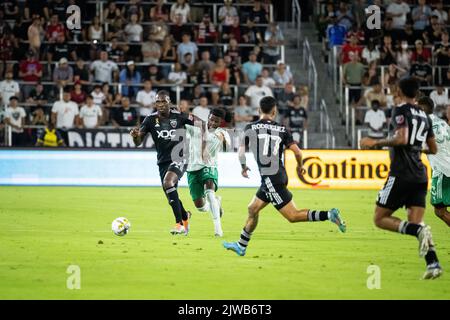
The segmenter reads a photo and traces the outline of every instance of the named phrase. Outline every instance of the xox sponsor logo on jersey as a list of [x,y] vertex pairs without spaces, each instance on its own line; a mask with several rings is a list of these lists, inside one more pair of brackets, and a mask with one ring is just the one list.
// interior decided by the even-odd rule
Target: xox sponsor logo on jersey
[[[159,139],[163,139],[170,140],[174,138],[175,138],[176,134],[176,130],[174,129],[172,130],[157,130],[157,136]],[[176,123],[175,126],[176,128]]]

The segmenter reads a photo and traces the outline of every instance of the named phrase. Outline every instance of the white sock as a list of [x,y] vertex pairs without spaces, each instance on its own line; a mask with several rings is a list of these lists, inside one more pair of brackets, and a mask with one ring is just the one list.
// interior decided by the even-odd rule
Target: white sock
[[210,210],[210,206],[208,201],[205,201],[205,203],[203,207],[199,208],[197,208],[198,211],[203,212],[209,212]]
[[221,223],[220,218],[220,209],[219,204],[216,198],[215,192],[211,190],[207,190],[206,193],[206,197],[209,203],[211,214],[212,212],[213,224],[214,222],[215,231],[218,233],[222,233]]

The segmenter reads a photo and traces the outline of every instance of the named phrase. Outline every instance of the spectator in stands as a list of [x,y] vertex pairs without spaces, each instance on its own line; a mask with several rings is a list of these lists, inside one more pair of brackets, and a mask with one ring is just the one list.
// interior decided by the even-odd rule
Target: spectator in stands
[[339,20],[337,19],[336,15],[330,16],[331,20],[331,24],[327,27],[326,32],[326,34],[328,42],[328,49],[331,49],[330,50],[335,46],[339,46],[343,45],[345,41],[345,37],[347,30],[345,25],[341,24]]
[[160,20],[154,23],[150,26],[149,39],[158,42],[158,44],[162,43],[165,37],[169,36],[170,34],[168,26],[165,22],[160,19]]
[[111,42],[105,49],[112,61],[116,63],[123,62],[124,60],[124,51],[122,47],[118,44],[117,37],[112,37]]
[[436,89],[431,92],[429,97],[434,101],[435,106],[446,106],[450,104],[450,101],[448,95],[448,90],[441,85],[443,84],[438,84],[436,88]]
[[87,96],[85,92],[83,91],[81,82],[78,81],[74,83],[74,88],[71,92],[71,101],[72,101],[78,104],[79,107],[81,107],[81,105],[85,103]]
[[374,41],[371,38],[368,42],[367,46],[363,49],[361,54],[362,60],[362,61],[365,65],[369,65],[370,63],[374,62],[378,63],[380,59],[380,53],[378,49],[375,45]]
[[203,18],[198,27],[196,30],[195,36],[196,40],[196,43],[211,43],[209,44],[216,43],[218,40],[218,33],[215,26],[211,21],[209,14],[204,14]]
[[[182,66],[182,70],[185,71],[188,77],[188,80],[191,81],[190,79],[194,79],[191,77],[195,77],[196,71],[195,65],[193,61],[192,54],[188,52],[184,56],[184,63],[180,66]],[[205,82],[203,83],[208,83],[209,81]]]
[[182,23],[186,23],[191,22],[190,7],[186,0],[176,0],[178,1],[171,6],[170,15],[170,19],[173,23],[177,22],[175,18],[177,14],[181,15],[182,19]]
[[318,42],[322,42],[323,38],[327,37],[326,33],[328,26],[333,24],[333,17],[335,16],[335,12],[334,3],[332,2],[327,2],[324,10],[323,10],[316,23],[316,27],[318,31]]
[[88,28],[88,32],[87,37],[88,41],[89,41],[96,43],[100,43],[99,44],[103,42],[105,38],[104,35],[104,30],[99,16],[95,16],[91,24]]
[[150,21],[154,22],[158,21],[162,21],[166,23],[170,22],[169,21],[169,9],[168,11],[165,5],[166,0],[157,0],[156,4],[150,9],[149,14]]
[[268,68],[263,68],[261,74],[261,75],[263,79],[263,85],[268,87],[273,88],[276,84],[275,80],[270,76],[270,72]]
[[59,36],[65,36],[65,30],[64,26],[60,21],[57,14],[53,14],[51,17],[50,21],[46,28],[46,37],[47,41],[51,44],[56,42]]
[[437,16],[438,18],[438,23],[445,25],[447,25],[449,21],[448,18],[448,14],[445,10],[443,6],[443,0],[438,0],[440,1],[437,1],[435,10],[433,10],[432,15]]
[[202,96],[200,99],[200,104],[197,106],[192,110],[192,114],[196,116],[202,120],[203,121],[208,121],[209,113],[210,115],[210,110],[208,106],[209,102],[208,103],[208,99],[206,96]]
[[134,127],[140,122],[138,114],[135,108],[130,108],[130,99],[127,97],[121,97],[121,107],[117,108],[112,121],[114,127],[118,128],[119,127]]
[[151,114],[153,111],[153,105],[156,99],[156,92],[152,90],[152,84],[150,80],[145,80],[143,89],[138,92],[136,97],[136,101],[140,107],[139,111],[141,119],[143,119],[147,116]]
[[245,96],[241,95],[239,98],[238,105],[234,108],[234,112],[235,130],[243,130],[248,123],[252,121],[253,121],[254,116],[252,108],[248,105],[247,100]]
[[122,69],[119,76],[119,83],[123,84],[122,89],[122,95],[130,98],[134,98],[137,94],[138,86],[141,82],[141,74],[136,68],[134,61],[128,61],[126,68]]
[[134,13],[130,18],[130,22],[126,25],[124,30],[126,38],[125,37],[126,41],[130,44],[128,46],[129,48],[127,52],[128,59],[133,59],[137,61],[141,61],[141,44],[143,40],[143,28],[138,22],[139,20],[138,15]]
[[441,24],[437,21],[440,19],[436,16],[431,16],[430,23],[430,25],[424,30],[426,31],[422,34],[426,44],[433,45],[438,42],[440,42],[441,38],[442,32],[445,31]]
[[35,16],[32,21],[33,21],[31,25],[29,26],[27,34],[28,36],[29,46],[30,50],[32,50],[39,58],[41,46],[41,36],[45,33],[42,27],[41,20],[40,16]]
[[206,50],[201,53],[201,58],[196,64],[196,70],[197,72],[201,72],[205,71],[208,73],[209,73],[214,69],[215,65],[215,64],[210,58],[210,52]]
[[423,59],[426,63],[430,63],[431,61],[431,54],[428,48],[424,48],[422,40],[416,40],[415,45],[415,49],[412,54],[411,58],[412,62],[413,62],[417,61],[419,56],[423,58]]
[[158,67],[157,65],[153,64],[152,64],[144,74],[144,79],[147,80],[151,80],[153,86],[156,91],[158,91],[158,85],[162,84],[166,81],[163,80],[165,79]]
[[122,37],[124,26],[125,20],[120,9],[116,6],[115,1],[110,1],[107,8],[105,10],[103,15],[105,23],[108,23],[109,28],[107,36],[108,39],[112,39],[114,37]]
[[275,71],[273,73],[273,78],[275,81],[277,85],[284,85],[287,83],[293,83],[293,76],[292,74],[283,61],[279,60],[277,63],[277,67]]
[[404,30],[397,30],[395,35],[396,35],[399,40],[405,40],[407,41],[409,45],[413,45],[417,39],[422,39],[422,35],[418,34],[413,28],[413,24],[409,21],[407,21],[405,25]]
[[383,38],[383,44],[381,48],[380,49],[380,58],[381,56],[380,63],[382,65],[386,65],[395,64],[396,60],[396,52],[393,46],[392,41],[392,37],[389,35],[385,35]]
[[7,70],[7,62],[5,61],[12,60],[15,47],[15,44],[17,40],[9,29],[3,32],[2,33],[0,29],[0,78],[1,80],[5,70],[6,68]]
[[427,86],[431,85],[432,75],[432,67],[424,60],[423,56],[419,55],[416,62],[411,66],[410,72],[410,76],[414,77],[416,80],[420,82],[420,86]]
[[28,103],[33,104],[31,108],[31,113],[38,109],[42,109],[49,99],[48,93],[47,92],[42,84],[43,83],[38,82],[28,95],[25,101]]
[[355,54],[359,57],[361,57],[362,51],[362,47],[358,45],[358,39],[355,34],[350,37],[350,42],[343,45],[341,53],[341,63],[344,64],[350,61],[349,54],[351,52]]
[[235,38],[231,38],[229,41],[229,43],[226,53],[225,51],[225,55],[227,55],[231,57],[233,63],[240,65],[241,63],[241,51],[238,45],[238,43],[236,39]]
[[[93,97],[94,103],[95,104],[99,105],[103,105],[104,101],[106,98],[106,96],[102,90],[102,86],[100,84],[96,84],[94,87],[94,89],[91,93],[90,95]],[[107,85],[109,86],[108,83]]]
[[414,29],[420,31],[424,31],[425,29],[428,26],[429,20],[430,15],[431,17],[432,11],[430,7],[426,5],[426,0],[418,0],[418,4],[412,11],[412,18],[414,22]]
[[67,5],[66,1],[62,0],[53,0],[49,5],[49,9],[51,13],[51,14],[55,15],[56,14],[57,15],[59,20],[62,21],[64,21],[66,14]]
[[131,16],[136,13],[138,20],[136,21],[142,21],[144,17],[144,13],[143,6],[140,4],[141,0],[129,0],[129,3],[123,6],[122,9],[122,16],[126,17],[125,18],[125,19],[130,20]]
[[371,108],[372,102],[376,100],[381,108],[385,108],[387,104],[387,101],[386,96],[382,87],[381,83],[377,82],[375,82],[372,86],[371,88],[367,89],[364,95],[364,97],[366,104],[369,108]]
[[191,37],[189,33],[185,33],[182,37],[182,42],[178,45],[177,52],[178,58],[178,62],[183,63],[184,63],[184,55],[188,52],[192,54],[194,64],[197,59],[198,55],[198,49],[197,45],[193,42],[191,41]]
[[298,90],[298,94],[301,100],[300,101],[300,105],[306,110],[310,109],[309,108],[309,90],[307,86],[305,84],[304,86],[300,86]]
[[23,146],[25,142],[24,139],[24,132],[23,128],[25,124],[26,113],[23,107],[18,107],[18,98],[15,96],[11,96],[9,100],[9,104],[5,112],[5,124],[11,126],[12,138],[12,146]]
[[175,14],[175,20],[174,24],[170,26],[170,33],[175,41],[175,42],[179,43],[183,41],[181,37],[185,34],[191,34],[191,27],[184,23],[183,22],[183,17],[181,14],[177,14],[176,16]]
[[107,5],[103,12],[103,20],[104,18],[103,24],[107,23],[109,25],[113,24],[114,20],[116,17],[120,17],[122,16],[121,11],[117,6],[116,3],[117,2],[113,0],[109,0]]
[[30,124],[34,126],[47,126],[49,122],[48,121],[47,116],[44,111],[42,107],[40,107],[31,112],[30,115]]
[[181,99],[179,105],[179,109],[181,113],[190,114],[190,108],[189,101],[184,99]]
[[264,41],[267,46],[263,49],[264,59],[264,64],[275,64],[281,57],[280,47],[284,44],[284,37],[281,30],[275,22],[271,22],[269,26],[265,32],[264,37]]
[[71,129],[76,126],[79,127],[79,109],[78,105],[74,102],[69,100],[71,96],[69,90],[65,89],[63,95],[63,100],[55,101],[51,110],[51,121],[56,127],[56,128],[61,130],[61,134],[67,143],[67,129]]
[[73,71],[74,79],[73,77],[74,82],[79,82],[85,87],[82,89],[86,89],[86,87],[89,82],[89,72],[85,66],[85,63],[82,58],[78,58],[75,65],[73,69]]
[[339,8],[336,12],[338,22],[344,26],[345,26],[346,30],[351,30],[352,26],[355,21],[352,11],[348,6],[348,4],[344,1],[340,1],[339,4]]
[[406,74],[407,74],[409,69],[403,69],[398,66],[394,64],[390,64],[392,65],[389,65],[388,69],[384,76],[383,82],[385,86],[389,86],[397,83],[400,79],[402,77]]
[[14,96],[19,97],[20,95],[20,88],[18,82],[14,81],[13,78],[13,72],[8,70],[5,74],[5,80],[1,81],[0,84],[0,105],[6,106],[9,102],[11,97]]
[[358,104],[361,98],[361,89],[362,81],[364,73],[364,66],[358,61],[358,57],[355,53],[350,53],[350,57],[351,61],[347,63],[343,66],[343,70],[342,79],[344,85],[346,86],[357,87],[355,88],[349,88],[349,103],[353,105]]
[[50,122],[46,125],[45,129],[41,131],[38,135],[36,145],[38,147],[62,147],[66,146],[62,136],[58,130],[56,130],[54,124]]
[[253,115],[258,115],[259,105],[260,100],[265,97],[268,96],[273,96],[272,90],[268,87],[263,85],[263,81],[262,76],[258,75],[256,78],[255,83],[254,85],[249,86],[245,92],[245,96],[249,99],[250,105],[252,109]]
[[442,84],[447,87],[450,86],[450,69],[447,69],[447,71],[443,79]]
[[376,62],[372,62],[368,67],[367,71],[364,72],[362,81],[362,85],[365,86],[371,86],[375,83],[380,83],[381,81],[380,74]]
[[222,25],[222,28],[223,32],[227,32],[229,27],[232,25],[235,17],[238,17],[238,11],[236,7],[232,5],[234,1],[230,0],[224,0],[224,6],[220,7],[220,8],[218,12],[218,17],[219,21]]
[[68,65],[68,60],[65,58],[61,58],[59,61],[58,66],[54,69],[53,74],[52,80],[55,82],[58,87],[59,88],[63,88],[67,85],[73,82],[73,69],[72,67]]
[[211,84],[215,85],[215,86],[219,87],[224,83],[229,83],[230,73],[229,75],[229,70],[226,66],[224,60],[225,59],[219,58],[216,63],[210,71],[209,70],[210,74]]
[[301,98],[299,95],[295,95],[291,107],[290,105],[287,112],[283,122],[292,134],[293,140],[301,147],[303,140],[303,131],[307,129],[307,118],[308,118],[306,109],[301,105]]
[[446,31],[441,34],[441,39],[442,39],[441,43],[435,45],[434,50],[436,66],[441,67],[436,70],[437,80],[439,80],[435,82],[440,82],[444,78],[450,64],[450,50],[449,35]]
[[393,26],[396,30],[400,30],[403,29],[407,20],[407,14],[411,12],[409,5],[402,0],[396,0],[392,2],[391,2],[388,7],[387,6],[386,13],[387,17],[391,17],[393,20]]
[[366,113],[364,118],[364,122],[367,126],[369,130],[368,135],[370,138],[377,139],[381,139],[385,137],[383,130],[386,126],[387,123],[385,113],[380,108],[380,104],[378,100],[373,100],[371,104],[371,108]]
[[86,103],[82,108],[81,106],[80,115],[81,125],[82,127],[87,129],[91,129],[99,127],[102,117],[102,111],[99,105],[94,104],[92,95],[88,95],[86,99]]
[[234,39],[239,43],[245,43],[244,38],[246,35],[247,29],[243,26],[240,25],[240,19],[238,16],[233,18],[233,24],[224,30],[223,30],[222,34],[222,38],[224,41],[229,41],[230,39]]
[[161,57],[161,48],[159,44],[155,41],[150,38],[153,36],[149,35],[149,40],[143,43],[141,49],[144,64],[145,63],[154,64],[158,64]]
[[221,86],[220,88],[219,95],[218,104],[219,104],[224,107],[228,110],[234,103],[234,94],[232,89],[228,83],[224,82]]
[[25,20],[29,21],[33,20],[33,17],[36,16],[42,17],[44,19],[48,20],[49,16],[49,12],[47,2],[46,0],[26,0],[25,3],[24,10],[24,14]]
[[[177,58],[177,54],[176,49],[172,42],[172,39],[170,35],[169,35],[164,38],[162,45],[160,62],[163,63],[169,64],[173,64],[175,63]],[[171,69],[171,65],[164,65],[166,66],[162,66],[162,70],[161,70],[165,78],[166,77],[167,77]]]
[[177,62],[174,66],[174,70],[169,73],[168,80],[169,83],[172,84],[171,89],[171,97],[172,101],[175,101],[177,88],[179,85],[179,91],[182,92],[184,91],[183,85],[187,83],[187,76],[186,72],[182,71],[182,69],[181,64]]
[[243,64],[242,69],[243,74],[245,83],[250,84],[255,83],[257,77],[261,74],[262,68],[262,64],[260,64],[257,60],[257,56],[255,52],[251,52],[249,56],[249,61]]
[[410,69],[411,65],[412,53],[409,49],[408,47],[408,43],[406,40],[402,40],[400,46],[399,50],[396,53],[396,64],[397,64],[399,68],[406,70],[406,71]]
[[105,83],[103,82],[112,83],[114,78],[116,81],[118,78],[118,67],[116,63],[108,59],[108,53],[105,51],[101,51],[100,56],[100,60],[97,60],[92,63],[90,69],[94,76],[94,81],[96,82]]
[[[22,81],[31,82],[39,82],[42,77],[42,65],[35,57],[34,51],[30,50],[27,54],[27,59],[20,62],[19,69],[19,76]],[[24,85],[22,89],[24,97],[28,97],[29,92],[30,92],[34,85],[27,84],[29,85]]]

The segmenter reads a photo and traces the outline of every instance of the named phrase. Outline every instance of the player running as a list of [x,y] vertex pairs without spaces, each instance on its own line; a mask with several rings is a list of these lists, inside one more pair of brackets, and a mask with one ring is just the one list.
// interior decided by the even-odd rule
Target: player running
[[256,228],[260,211],[270,203],[290,222],[322,221],[329,220],[337,225],[341,232],[346,232],[346,226],[340,215],[339,210],[334,208],[328,211],[298,209],[292,199],[292,194],[287,188],[288,179],[282,159],[284,148],[294,151],[297,162],[297,173],[300,177],[303,172],[301,151],[285,127],[274,122],[277,112],[276,100],[272,97],[264,97],[260,102],[260,120],[249,124],[245,128],[245,134],[239,149],[239,157],[242,168],[242,175],[247,178],[249,169],[246,164],[245,149],[249,147],[257,162],[261,176],[261,185],[248,207],[248,219],[237,242],[224,242],[223,246],[227,249],[235,252],[240,256],[244,256],[252,234]]
[[[157,111],[147,116],[139,128],[133,128],[130,133],[136,146],[139,146],[143,141],[146,135],[150,133],[156,146],[157,154],[157,162],[163,189],[167,197],[175,218],[176,224],[174,228],[170,231],[173,235],[182,234],[187,235],[189,230],[189,214],[184,208],[177,191],[178,182],[183,175],[186,168],[186,162],[183,158],[183,155],[174,151],[174,149],[180,142],[176,140],[176,129],[183,129],[188,125],[194,125],[194,117],[191,115],[185,115],[176,110],[171,109],[170,97],[166,91],[159,91],[156,96],[155,104]],[[173,159],[172,153],[174,153],[178,159]]]
[[[412,78],[406,78],[399,82],[400,96],[405,103],[401,106],[394,108],[392,117],[393,135],[386,139],[377,140],[369,138],[362,138],[360,144],[362,148],[385,147],[390,147],[390,154],[391,162],[389,176],[383,188],[379,193],[376,204],[374,221],[376,226],[382,229],[414,236],[419,239],[419,256],[425,257],[427,268],[423,279],[433,279],[441,276],[442,270],[439,264],[432,238],[431,230],[429,226],[423,224],[423,219],[425,208],[428,180],[426,169],[421,160],[422,145],[425,141],[431,154],[436,154],[437,147],[430,118],[414,103],[419,89],[417,81]],[[391,215],[404,205],[407,209],[408,221],[403,221]]]
[[418,104],[429,116],[432,122],[432,127],[438,147],[437,153],[428,155],[429,160],[432,168],[431,199],[431,203],[434,207],[434,213],[450,227],[450,213],[447,209],[450,205],[450,126],[443,120],[433,114],[434,106],[434,102],[428,97],[423,97],[418,100]]
[[202,212],[206,212],[210,211],[213,219],[215,236],[222,237],[223,233],[220,219],[222,214],[221,210],[221,199],[215,193],[218,187],[218,172],[217,168],[218,162],[218,154],[223,148],[224,143],[229,146],[231,142],[229,134],[223,129],[219,127],[222,121],[225,117],[225,110],[218,108],[211,110],[207,124],[207,130],[203,130],[196,126],[186,125],[187,132],[187,136],[189,140],[189,151],[187,173],[189,188],[192,199],[197,209]]

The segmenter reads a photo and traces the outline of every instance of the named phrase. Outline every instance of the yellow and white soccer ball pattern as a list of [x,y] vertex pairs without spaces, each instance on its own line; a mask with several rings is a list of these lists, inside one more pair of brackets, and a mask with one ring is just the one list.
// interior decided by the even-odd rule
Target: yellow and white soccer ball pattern
[[127,234],[128,233],[131,226],[131,224],[127,218],[123,217],[118,217],[120,218],[116,218],[112,223],[112,230],[115,235],[119,236],[123,236]]

